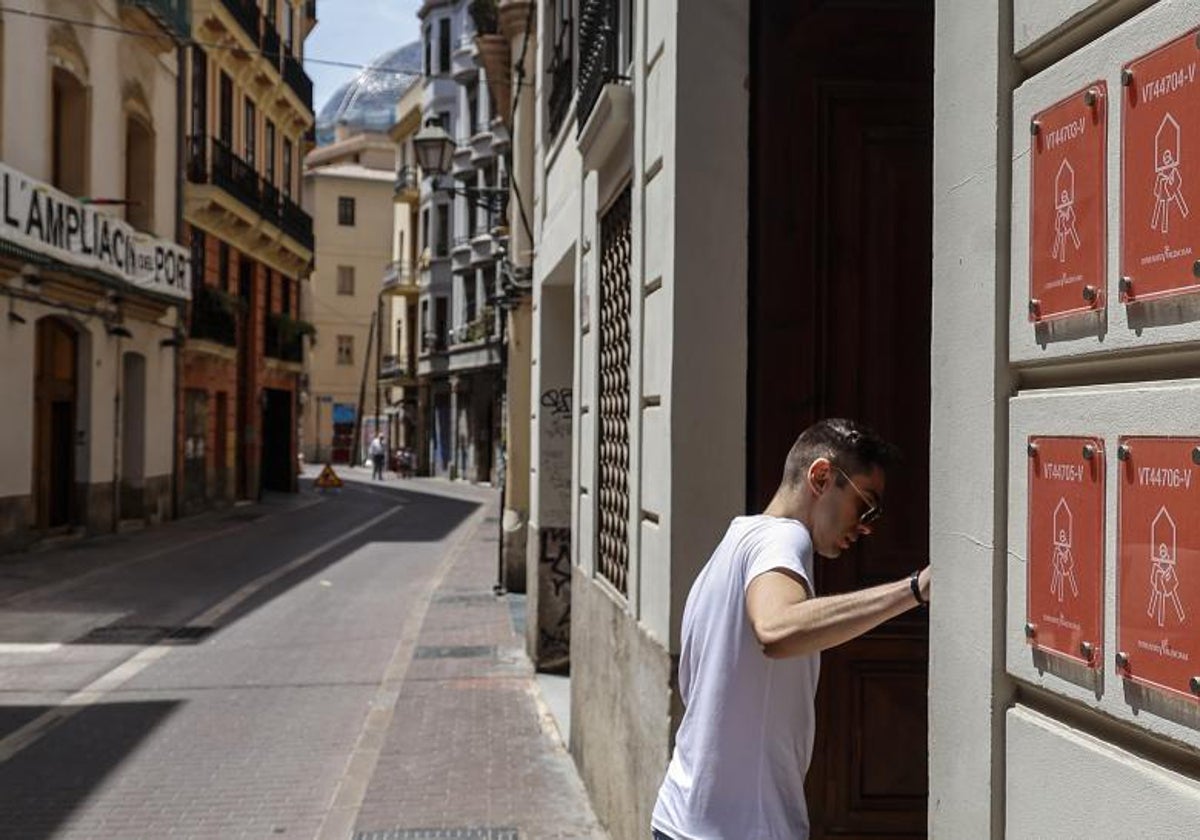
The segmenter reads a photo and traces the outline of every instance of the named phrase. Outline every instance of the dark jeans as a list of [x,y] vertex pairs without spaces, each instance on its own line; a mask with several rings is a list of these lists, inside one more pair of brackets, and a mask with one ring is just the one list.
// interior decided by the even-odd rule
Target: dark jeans
[[382,455],[372,456],[373,468],[373,478],[384,479],[384,456]]
[[652,828],[652,840],[674,840],[667,835]]

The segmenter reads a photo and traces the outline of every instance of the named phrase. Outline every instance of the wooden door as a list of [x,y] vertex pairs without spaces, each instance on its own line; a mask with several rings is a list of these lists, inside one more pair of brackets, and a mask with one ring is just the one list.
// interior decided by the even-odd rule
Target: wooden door
[[75,467],[74,463],[78,359],[76,330],[56,318],[45,318],[37,322],[35,367],[34,486],[36,524],[39,529],[51,529],[71,524],[74,518]]
[[[817,588],[825,594],[901,578],[926,562],[928,543],[929,332],[931,300],[932,2],[773,2],[755,3],[752,35],[750,351],[748,484],[750,509],[762,509],[779,482],[785,455],[798,432],[821,417],[846,416],[864,420],[905,450],[906,462],[889,477],[885,516],[876,534],[837,560],[817,561]],[[824,655],[818,702],[818,738],[806,787],[814,837],[917,837],[925,834],[927,799],[927,616],[915,610],[858,640]]]

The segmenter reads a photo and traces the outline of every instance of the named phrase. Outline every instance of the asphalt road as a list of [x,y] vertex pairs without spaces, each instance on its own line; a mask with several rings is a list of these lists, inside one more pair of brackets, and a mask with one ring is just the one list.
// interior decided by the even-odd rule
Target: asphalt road
[[301,837],[336,836],[330,804],[340,801],[347,826],[354,820],[353,763],[367,727],[396,699],[392,679],[405,645],[412,645],[432,593],[453,563],[456,548],[495,515],[494,492],[458,490],[459,498],[349,484],[340,494],[321,497],[309,491],[145,531],[0,560],[0,838]]

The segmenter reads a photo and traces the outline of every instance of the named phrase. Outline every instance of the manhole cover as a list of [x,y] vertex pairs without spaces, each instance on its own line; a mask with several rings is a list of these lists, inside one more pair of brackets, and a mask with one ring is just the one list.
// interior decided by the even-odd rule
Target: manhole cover
[[395,829],[358,832],[354,834],[352,840],[518,840],[518,831],[513,828],[442,828],[438,829]]
[[496,653],[496,646],[424,646],[416,648],[414,655],[416,659],[450,659],[494,657]]

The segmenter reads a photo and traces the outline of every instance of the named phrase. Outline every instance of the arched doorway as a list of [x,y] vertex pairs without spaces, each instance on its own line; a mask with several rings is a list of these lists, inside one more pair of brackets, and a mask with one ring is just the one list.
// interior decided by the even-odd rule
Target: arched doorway
[[38,321],[36,333],[34,445],[34,492],[37,528],[45,530],[69,526],[75,520],[76,508],[74,497],[75,459],[75,437],[78,391],[78,333],[70,324],[60,319],[50,317]]

